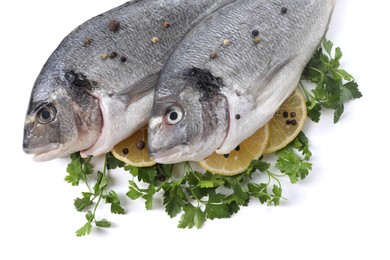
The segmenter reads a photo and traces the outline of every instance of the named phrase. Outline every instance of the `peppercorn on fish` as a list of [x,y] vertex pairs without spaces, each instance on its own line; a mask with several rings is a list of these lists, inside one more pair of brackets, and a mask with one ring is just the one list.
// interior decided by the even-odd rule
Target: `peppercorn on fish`
[[160,163],[173,163],[190,160],[200,161],[215,151],[220,154],[227,154],[237,147],[240,143],[269,121],[282,103],[296,88],[301,74],[326,32],[336,0],[238,0],[213,13],[194,28],[174,51],[161,73],[157,86],[149,127],[149,151],[153,159]]
[[173,49],[193,26],[213,11],[233,1],[234,0],[199,0],[195,1],[181,0],[133,0],[89,20],[68,35],[50,57],[44,66],[33,87],[25,121],[23,148],[26,153],[35,155],[35,160],[43,161],[65,156],[77,151],[82,151],[82,155],[99,155],[110,151],[113,146],[130,135],[147,122],[152,105],[157,76]]

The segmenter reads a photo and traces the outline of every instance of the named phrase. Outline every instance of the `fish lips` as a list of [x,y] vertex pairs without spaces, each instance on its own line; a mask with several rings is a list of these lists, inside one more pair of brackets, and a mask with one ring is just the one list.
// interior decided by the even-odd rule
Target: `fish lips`
[[182,161],[182,156],[183,152],[185,149],[183,145],[179,146],[176,146],[168,150],[163,150],[157,151],[159,150],[149,146],[148,148],[149,150],[149,154],[152,159],[158,163],[166,164],[177,163]]
[[33,158],[34,161],[41,162],[52,160],[52,159],[57,158],[60,153],[61,149],[61,144],[57,143],[52,143],[43,147],[33,148],[27,146],[25,142],[23,144],[23,149],[26,154],[30,154],[34,155]]
[[187,145],[179,145],[167,150],[162,150],[158,151],[158,149],[153,149],[153,147],[148,147],[149,152],[149,156],[155,161],[158,163],[165,164],[172,164],[179,163],[185,161],[200,161],[204,159],[209,154],[204,154],[201,152],[192,152],[190,151],[190,147]]

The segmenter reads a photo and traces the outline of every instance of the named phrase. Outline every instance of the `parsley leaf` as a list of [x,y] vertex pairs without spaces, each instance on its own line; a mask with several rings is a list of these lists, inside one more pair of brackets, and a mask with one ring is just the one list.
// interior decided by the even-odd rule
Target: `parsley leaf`
[[321,111],[322,107],[321,106],[314,98],[310,97],[309,96],[309,100],[306,102],[307,110],[307,114],[310,119],[315,122],[319,122],[321,115]]
[[305,179],[309,172],[312,168],[312,164],[308,162],[295,153],[291,147],[288,147],[283,149],[277,153],[278,157],[277,162],[275,166],[283,173],[287,174],[290,179],[290,182],[294,184],[298,182],[298,179]]
[[83,197],[81,198],[76,198],[74,202],[74,205],[77,211],[82,211],[86,208],[91,205],[93,205],[93,203],[91,199],[91,197],[93,194],[89,192],[82,192]]
[[155,166],[147,167],[141,167],[139,168],[131,166],[125,166],[125,170],[130,172],[134,177],[138,177],[138,181],[140,181],[157,186],[158,184],[157,178],[158,174],[157,167],[155,164]]
[[143,194],[140,190],[137,185],[134,181],[130,180],[129,182],[130,186],[129,185],[129,190],[126,194],[130,199],[135,200],[142,196]]
[[151,210],[153,205],[153,197],[156,192],[156,190],[154,186],[150,184],[148,188],[149,189],[144,190],[145,194],[141,197],[145,199],[145,206],[147,210]]
[[93,188],[94,192],[95,195],[99,194],[107,185],[108,184],[108,180],[107,175],[102,172],[98,171],[97,174],[98,179],[97,180]]
[[105,219],[101,219],[103,220],[95,221],[95,225],[99,227],[106,228],[111,227],[111,222]]
[[232,202],[236,202],[237,204],[238,205],[243,206],[247,206],[249,202],[250,198],[250,194],[248,190],[239,182],[234,182],[233,187],[232,185],[233,192],[225,199],[226,203],[230,204]]
[[263,204],[271,200],[272,198],[269,194],[267,189],[268,185],[265,183],[255,184],[257,183],[249,183],[248,185],[248,189],[250,193],[251,196],[254,197],[258,198],[261,204]]
[[309,149],[309,141],[305,134],[301,131],[295,139],[290,145],[290,146],[298,151],[303,155],[305,160],[309,160],[311,158],[312,154],[310,150]]
[[68,174],[65,178],[65,181],[72,184],[72,186],[78,186],[80,181],[86,182],[87,180],[87,175],[91,173],[92,171],[92,164],[91,166],[90,161],[91,157],[86,160],[85,160],[80,157],[79,153],[75,153],[70,156],[71,160],[71,161],[68,165],[66,170]]
[[92,225],[91,222],[88,221],[86,224],[76,231],[76,235],[79,237],[84,236],[88,234],[88,235],[90,234],[92,229]]
[[130,186],[129,187],[129,192],[126,193],[126,194],[130,199],[135,200],[141,197],[144,199],[145,199],[145,206],[148,210],[152,209],[153,203],[153,198],[155,193],[159,191],[151,184],[150,183],[148,189],[140,189],[134,181],[129,181]]
[[164,179],[169,178],[172,176],[173,164],[157,164],[156,167],[157,173],[157,177],[160,181],[164,181]]
[[[320,119],[322,108],[330,109],[334,109],[334,123],[337,123],[340,119],[344,111],[344,106],[345,102],[362,97],[361,93],[358,89],[358,85],[350,74],[343,69],[339,68],[342,55],[341,49],[337,48],[333,50],[333,43],[325,38],[321,46],[316,52],[303,71],[300,84],[307,98],[307,103],[308,115],[313,121],[318,122]],[[307,86],[306,82],[312,82],[315,87],[311,91],[307,90]]]
[[109,152],[106,157],[107,163],[107,169],[109,170],[119,168],[121,168],[125,166],[125,163],[115,158],[111,152]]
[[247,168],[247,173],[252,172],[255,170],[260,170],[258,171],[264,172],[268,170],[270,168],[271,164],[267,162],[260,160],[253,160],[250,165],[248,169]]
[[179,228],[191,228],[195,226],[199,228],[202,226],[206,219],[205,213],[199,208],[201,207],[195,207],[190,204],[188,204],[184,206],[184,213],[181,218],[178,225]]
[[112,190],[107,194],[106,199],[106,203],[111,204],[111,212],[114,214],[125,214],[125,211],[123,207],[121,207],[121,204],[120,199],[116,192]]
[[194,176],[196,173],[198,176],[200,175],[199,181],[197,184],[198,187],[203,188],[211,188],[220,186],[224,184],[224,182],[220,176],[218,175],[213,174],[209,172],[207,172],[201,175],[199,173],[197,173],[193,172]]
[[280,204],[280,200],[282,197],[282,188],[281,186],[273,185],[272,193],[272,198],[269,203],[273,203],[276,207],[277,206]]
[[224,201],[226,196],[224,194],[216,193],[213,189],[209,194],[209,198],[207,203],[205,207],[205,215],[206,213],[208,219],[223,218],[228,218],[233,214],[230,210],[229,205]]
[[182,209],[182,208],[186,203],[186,196],[180,185],[170,185],[165,191],[163,195],[163,203],[165,207],[165,210],[170,217],[172,218],[176,216]]

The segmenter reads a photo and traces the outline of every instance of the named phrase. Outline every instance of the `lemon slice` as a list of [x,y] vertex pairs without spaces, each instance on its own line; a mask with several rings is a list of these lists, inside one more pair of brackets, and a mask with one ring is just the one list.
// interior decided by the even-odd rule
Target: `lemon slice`
[[293,93],[281,106],[275,114],[273,118],[268,122],[269,126],[269,138],[267,147],[264,152],[266,154],[274,152],[279,150],[283,148],[293,141],[302,129],[306,120],[307,114],[306,102],[305,98],[299,89],[296,89]]
[[264,151],[267,145],[269,134],[269,129],[268,125],[261,128],[251,136],[245,140],[234,150],[230,154],[222,155],[214,153],[202,161],[199,162],[199,165],[206,170],[215,173],[227,176],[235,175],[241,173],[246,170],[249,166],[252,160],[256,160],[260,158]]
[[115,146],[111,151],[114,156],[119,160],[129,165],[136,167],[146,167],[151,166],[157,164],[150,158],[147,146],[147,126],[145,126],[129,137]]

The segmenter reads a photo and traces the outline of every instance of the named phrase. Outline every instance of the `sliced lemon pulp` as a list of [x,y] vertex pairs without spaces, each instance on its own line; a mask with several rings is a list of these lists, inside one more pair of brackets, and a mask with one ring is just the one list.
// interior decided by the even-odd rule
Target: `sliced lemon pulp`
[[306,102],[305,98],[299,89],[296,89],[293,93],[281,106],[275,114],[273,118],[268,122],[269,128],[269,138],[267,147],[264,152],[266,154],[274,152],[279,150],[283,148],[293,141],[302,129],[306,120],[307,114]]
[[150,158],[147,146],[147,126],[145,126],[129,137],[115,146],[111,151],[114,156],[119,160],[129,165],[136,167],[146,167],[151,166],[157,164]]
[[210,171],[210,172],[228,176],[236,175],[246,170],[249,166],[252,160],[256,160],[260,158],[264,151],[267,145],[269,134],[269,129],[268,125],[261,128],[251,136],[245,140],[234,150],[230,154],[222,155],[214,153],[202,161],[199,162],[199,165],[206,170]]

